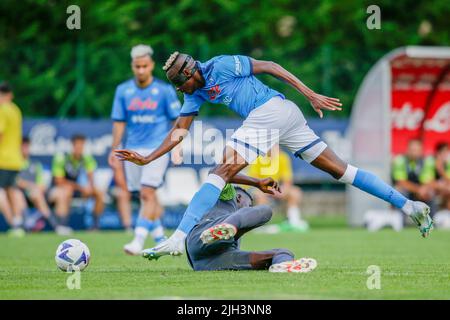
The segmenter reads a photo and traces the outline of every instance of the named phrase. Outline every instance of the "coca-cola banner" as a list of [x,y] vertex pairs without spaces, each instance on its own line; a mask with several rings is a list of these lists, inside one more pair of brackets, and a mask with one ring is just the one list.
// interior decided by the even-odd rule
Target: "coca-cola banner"
[[426,155],[433,154],[436,144],[444,141],[450,143],[450,60],[444,59],[421,59],[402,56],[391,61],[392,87],[392,142],[391,149],[393,155],[404,153],[407,147],[408,141],[413,138],[420,138],[424,144],[424,151]]

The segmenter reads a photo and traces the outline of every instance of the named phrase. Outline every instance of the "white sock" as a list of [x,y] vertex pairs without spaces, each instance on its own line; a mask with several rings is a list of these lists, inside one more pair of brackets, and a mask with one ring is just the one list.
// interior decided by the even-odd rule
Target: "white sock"
[[164,230],[162,226],[161,225],[157,227],[153,230],[152,229],[151,235],[153,239],[162,239],[160,238],[164,237]]
[[348,164],[343,176],[339,179],[337,180],[343,183],[349,184],[353,184],[354,181],[358,170],[358,168]]
[[412,214],[414,210],[413,205],[413,201],[409,200],[407,200],[405,204],[401,209],[406,215],[410,215]]
[[171,236],[169,239],[171,239],[177,242],[184,242],[187,236],[187,234],[182,231],[177,229]]
[[18,228],[22,226],[23,224],[23,218],[19,216],[15,216],[14,218],[13,216],[12,225],[13,223],[13,228]]
[[136,241],[142,245],[144,245],[146,239],[148,235],[148,231],[146,228],[142,227],[136,227],[135,230],[135,237],[133,241]]
[[292,206],[288,208],[287,213],[288,220],[291,225],[299,225],[301,222],[301,214],[300,209],[296,206]]

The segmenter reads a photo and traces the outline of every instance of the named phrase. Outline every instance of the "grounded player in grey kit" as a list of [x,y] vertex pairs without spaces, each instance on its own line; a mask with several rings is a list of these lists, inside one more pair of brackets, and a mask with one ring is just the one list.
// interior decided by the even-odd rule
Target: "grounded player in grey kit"
[[[240,250],[240,239],[247,232],[267,223],[272,218],[272,211],[270,207],[264,205],[252,207],[252,197],[242,188],[227,184],[224,188],[216,204],[199,222],[191,231],[186,238],[186,246],[188,259],[191,266],[195,271],[230,270],[262,270],[267,269],[271,272],[308,272],[313,270],[317,264],[315,260],[311,258],[294,259],[294,254],[286,249],[275,249],[264,251],[246,251]],[[244,184],[249,184],[260,188],[263,192],[272,193],[269,188],[279,190],[278,184],[271,178],[260,180],[242,175],[238,175],[234,181]]]

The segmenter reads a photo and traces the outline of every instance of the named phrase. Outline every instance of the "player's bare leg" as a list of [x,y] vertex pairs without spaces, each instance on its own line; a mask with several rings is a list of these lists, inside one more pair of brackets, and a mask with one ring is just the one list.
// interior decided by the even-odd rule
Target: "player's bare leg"
[[347,164],[338,157],[328,146],[311,164],[320,169],[328,173],[338,180],[342,182],[351,184],[356,187],[390,203],[394,206],[402,210],[405,214],[409,216],[419,229],[420,233],[424,237],[428,236],[433,227],[433,221],[429,215],[430,211],[429,206],[422,202],[418,201],[412,201],[406,198],[393,188],[388,185],[377,177],[370,173]]
[[10,206],[13,218],[12,221],[13,231],[13,235],[21,237],[26,233],[23,228],[24,220],[24,211],[26,208],[26,203],[23,201],[21,201],[21,196],[22,194],[19,188],[14,187],[6,188],[6,194],[9,201]]
[[142,186],[140,193],[141,206],[139,216],[135,230],[135,235],[132,241],[124,246],[124,250],[127,254],[134,255],[139,255],[142,251],[144,247],[145,241],[150,231],[153,238],[157,243],[165,240],[164,231],[159,219],[163,211],[157,198],[156,189],[151,187]]
[[73,197],[74,192],[73,187],[67,184],[63,184],[54,188],[51,193],[50,197],[51,201],[55,203],[55,214],[58,220],[58,225],[55,229],[56,233],[60,235],[69,235],[72,233],[72,229],[68,225],[68,218],[70,211],[71,202]]
[[94,221],[92,229],[94,229],[94,230],[99,228],[99,219],[102,214],[103,214],[105,205],[104,193],[100,190],[96,188],[88,188],[84,190],[83,189],[82,194],[83,198],[93,198],[94,200],[94,210],[93,208]]
[[117,206],[121,221],[123,226],[126,230],[130,230],[131,226],[131,205],[130,200],[131,202],[131,196],[128,190],[124,189],[120,187],[116,187],[118,188],[115,188],[115,195],[117,203]]
[[14,217],[10,202],[7,196],[5,189],[1,188],[0,189],[0,212],[2,212],[8,225],[12,226],[13,224],[13,217]]

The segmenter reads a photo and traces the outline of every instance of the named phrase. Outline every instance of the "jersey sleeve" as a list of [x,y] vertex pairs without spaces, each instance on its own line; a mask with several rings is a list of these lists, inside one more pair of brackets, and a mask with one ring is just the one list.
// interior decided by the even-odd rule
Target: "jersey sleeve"
[[97,167],[97,163],[94,157],[90,155],[85,155],[84,158],[84,163],[86,172],[89,173],[94,172],[94,171]]
[[111,115],[111,119],[114,121],[126,121],[126,107],[121,94],[119,87],[116,90],[114,98],[112,110]]
[[194,116],[198,115],[199,110],[204,101],[202,98],[196,95],[190,95],[184,94],[184,102],[180,112],[180,116],[190,116],[194,115]]
[[234,55],[230,56],[222,56],[217,60],[216,65],[216,70],[217,74],[221,77],[230,78],[243,77],[247,77],[253,74],[252,65],[250,57],[241,55]]
[[168,86],[167,88],[166,95],[166,110],[168,117],[172,120],[176,119],[180,114],[181,103],[180,102],[175,91],[172,86]]
[[53,157],[52,164],[52,173],[53,177],[58,178],[64,178],[65,176],[65,168],[64,170],[65,162],[65,158],[63,154],[57,154]]

